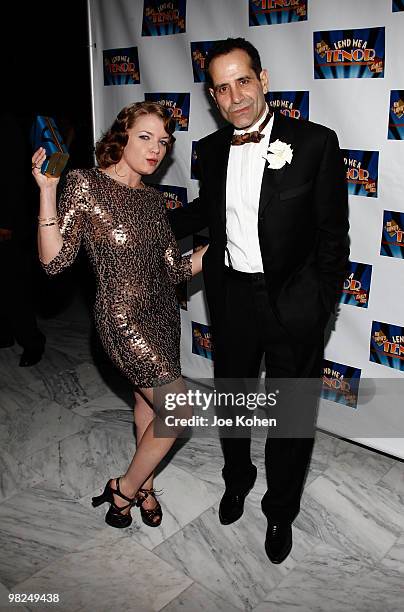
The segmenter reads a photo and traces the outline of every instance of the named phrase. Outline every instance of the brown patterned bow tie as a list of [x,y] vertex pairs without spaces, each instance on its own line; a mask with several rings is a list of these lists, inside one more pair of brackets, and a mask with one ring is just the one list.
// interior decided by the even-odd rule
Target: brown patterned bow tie
[[268,123],[273,113],[268,112],[264,120],[260,125],[257,131],[248,132],[241,134],[233,135],[231,142],[231,145],[235,146],[239,146],[248,143],[252,142],[254,143],[258,143],[264,138],[264,134],[261,133]]

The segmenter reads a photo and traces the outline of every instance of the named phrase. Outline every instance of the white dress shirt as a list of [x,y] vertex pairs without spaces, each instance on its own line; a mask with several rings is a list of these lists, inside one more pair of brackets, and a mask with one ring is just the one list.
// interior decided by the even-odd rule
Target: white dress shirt
[[[258,143],[247,143],[237,146],[231,146],[228,162],[226,188],[226,218],[227,246],[230,257],[229,263],[227,251],[225,257],[225,265],[231,265],[236,270],[250,273],[263,272],[263,267],[258,236],[258,212],[262,178],[266,161],[264,158],[267,154],[274,117],[273,116],[262,131],[264,138]],[[265,118],[265,113],[256,124],[245,130],[234,130],[234,134],[256,131]]]

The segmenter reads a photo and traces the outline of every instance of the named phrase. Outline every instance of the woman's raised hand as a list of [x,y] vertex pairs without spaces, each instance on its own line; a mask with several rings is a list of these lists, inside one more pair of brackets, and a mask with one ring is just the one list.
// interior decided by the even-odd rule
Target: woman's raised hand
[[55,178],[47,176],[41,173],[41,168],[46,158],[46,152],[44,148],[40,146],[35,152],[32,157],[32,173],[39,187],[40,188],[54,186],[58,184],[60,177]]

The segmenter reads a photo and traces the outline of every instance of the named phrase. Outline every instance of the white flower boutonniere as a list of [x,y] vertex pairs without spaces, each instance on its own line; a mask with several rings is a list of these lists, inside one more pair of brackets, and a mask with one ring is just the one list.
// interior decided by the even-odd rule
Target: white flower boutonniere
[[291,163],[293,156],[293,150],[290,144],[288,144],[279,140],[277,140],[269,144],[268,152],[268,156],[264,157],[268,162],[268,167],[275,170],[280,169],[287,163]]

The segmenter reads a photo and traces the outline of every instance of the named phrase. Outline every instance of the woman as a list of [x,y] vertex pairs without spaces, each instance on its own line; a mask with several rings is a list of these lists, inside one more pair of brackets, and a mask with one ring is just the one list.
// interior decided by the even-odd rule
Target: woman
[[[165,389],[175,393],[186,391],[180,370],[180,318],[174,285],[200,272],[205,249],[182,258],[166,218],[164,198],[158,191],[142,182],[142,177],[155,171],[173,145],[174,122],[164,108],[152,102],[133,103],[121,110],[111,127],[95,147],[99,168],[70,171],[56,211],[56,190],[58,179],[49,178],[40,172],[46,156],[44,149],[37,149],[32,158],[33,174],[40,189],[40,207],[38,237],[39,258],[47,274],[56,274],[74,261],[82,240],[89,256],[97,279],[97,292],[94,310],[97,331],[108,356],[135,387],[135,415],[137,450],[124,476],[108,480],[102,495],[93,498],[93,507],[106,502],[111,503],[105,519],[109,525],[120,528],[129,526],[132,520],[130,510],[133,505],[139,505],[143,521],[149,526],[161,524],[162,512],[153,487],[153,471],[171,447],[179,430],[170,431],[168,436],[155,437],[154,426],[162,405],[152,388],[159,388],[159,397],[163,398]],[[190,416],[188,407],[176,411],[179,416]]]

